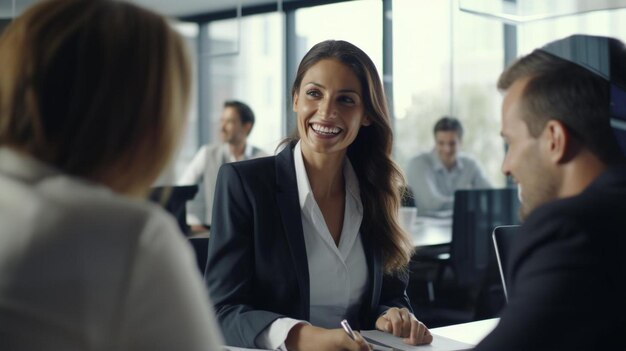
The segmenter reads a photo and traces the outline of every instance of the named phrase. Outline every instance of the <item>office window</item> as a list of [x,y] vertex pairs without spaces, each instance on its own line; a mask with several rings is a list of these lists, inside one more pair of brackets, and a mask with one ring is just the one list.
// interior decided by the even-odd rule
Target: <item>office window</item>
[[11,21],[11,19],[8,19],[0,18],[0,35],[4,30],[4,29]]
[[404,168],[411,157],[420,152],[432,150],[434,143],[432,131],[435,121],[444,115],[454,115],[462,121],[465,131],[462,151],[472,155],[483,165],[490,180],[495,186],[503,186],[505,181],[499,170],[504,152],[503,144],[499,135],[500,96],[496,88],[497,77],[503,68],[502,25],[499,21],[489,20],[459,11],[455,1],[397,0],[392,2],[393,10],[393,79],[395,127],[396,135],[394,154],[399,165]]
[[501,172],[501,166],[504,156],[504,144],[500,136],[501,116],[501,95],[497,89],[497,81],[504,67],[503,30],[503,25],[499,20],[487,19],[475,15],[460,11],[454,1],[454,6],[452,10],[453,20],[453,70],[452,113],[461,119],[465,127],[464,148],[467,152],[475,156],[485,169],[488,177],[495,186],[505,186],[505,178]]
[[[358,0],[300,9],[295,12],[295,42],[294,55],[296,62],[292,62],[294,70],[291,74],[295,77],[295,71],[302,58],[311,47],[320,42],[327,40],[345,40],[355,45],[361,49],[371,58],[379,72],[382,76],[382,2],[378,0]],[[295,115],[289,108],[287,118],[296,119]],[[291,102],[290,92],[286,92],[286,98]],[[290,90],[292,82],[288,82]],[[288,134],[294,131],[289,129]]]
[[211,22],[208,26],[208,52],[203,52],[200,59],[209,67],[201,78],[206,80],[208,88],[207,95],[199,98],[208,99],[210,106],[210,115],[199,117],[209,121],[209,141],[219,141],[219,123],[224,101],[235,99],[249,104],[255,114],[255,124],[248,141],[269,153],[273,153],[278,143],[282,139],[283,65],[283,34],[282,14],[274,13],[257,15]]
[[186,166],[190,161],[197,150],[198,138],[197,128],[198,122],[197,97],[197,39],[199,31],[199,26],[195,23],[173,22],[172,25],[178,33],[182,35],[186,42],[192,64],[192,75],[193,79],[188,113],[186,121],[186,128],[183,135],[178,149],[173,157],[171,164],[165,169],[156,184],[161,185],[169,185],[174,184],[178,175],[182,174]]
[[296,32],[298,39],[296,51],[298,63],[307,51],[318,42],[331,39],[348,41],[357,46],[370,56],[377,68],[382,75],[382,4],[380,0],[358,0],[300,9],[295,12]]
[[584,34],[606,36],[611,36],[626,42],[626,9],[617,9],[619,10],[601,11],[537,21],[518,25],[518,53],[520,56],[531,52],[536,48],[540,47],[551,41],[563,38],[573,34]]

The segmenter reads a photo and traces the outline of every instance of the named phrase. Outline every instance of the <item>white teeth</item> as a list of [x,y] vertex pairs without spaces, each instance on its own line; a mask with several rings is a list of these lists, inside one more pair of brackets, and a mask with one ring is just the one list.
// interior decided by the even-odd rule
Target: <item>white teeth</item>
[[318,133],[322,134],[333,135],[339,134],[341,131],[341,129],[337,127],[332,127],[324,126],[317,124],[311,124],[312,129]]

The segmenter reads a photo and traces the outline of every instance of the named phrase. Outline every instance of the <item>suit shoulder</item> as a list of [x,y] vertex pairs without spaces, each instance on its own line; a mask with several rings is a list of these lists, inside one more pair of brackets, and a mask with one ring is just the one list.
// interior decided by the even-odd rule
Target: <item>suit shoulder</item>
[[581,216],[584,218],[590,216],[594,217],[605,212],[614,213],[617,211],[615,207],[626,210],[626,205],[616,193],[599,191],[589,192],[585,191],[581,194],[575,196],[554,200],[538,207],[529,215],[527,222],[533,222],[543,220],[547,218],[569,218],[574,219]]
[[220,167],[225,171],[229,170],[245,176],[246,175],[264,174],[269,172],[273,172],[275,168],[275,156],[268,156],[246,160],[224,164]]
[[626,217],[620,214],[626,213],[626,203],[622,200],[626,193],[622,192],[606,192],[610,189],[601,189],[600,191],[586,192],[579,195],[550,202],[535,209],[527,218],[525,224],[529,236],[542,237],[546,235],[560,235],[579,233],[597,238],[615,232],[614,228],[621,228],[626,226]]
[[576,209],[578,201],[572,201],[572,199],[557,199],[559,200],[552,201],[542,205],[533,210],[526,219],[525,226],[530,228],[535,227],[539,228],[546,227],[548,223],[555,223],[567,221],[572,218],[573,219]]

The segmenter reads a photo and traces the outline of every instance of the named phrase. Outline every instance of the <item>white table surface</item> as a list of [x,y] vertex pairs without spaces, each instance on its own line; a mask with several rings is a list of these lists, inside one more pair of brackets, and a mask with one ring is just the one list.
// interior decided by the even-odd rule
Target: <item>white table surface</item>
[[437,328],[430,329],[432,334],[446,337],[458,341],[474,345],[476,345],[496,327],[499,321],[499,318],[493,318],[484,320],[460,324]]
[[[462,348],[451,348],[455,350],[464,350],[476,345],[490,332],[495,328],[499,320],[498,318],[484,320],[431,329],[430,330],[435,337],[439,336],[466,344],[470,344]],[[448,350],[449,348],[433,345],[411,346],[403,344],[400,349],[413,350],[427,350],[444,349]],[[260,349],[252,349],[240,348],[228,346],[224,346],[223,351],[243,351],[262,350]],[[365,331],[364,335],[368,333]],[[380,333],[376,331],[375,333]]]
[[411,235],[412,242],[415,247],[449,244],[452,238],[452,218],[418,217],[413,222],[408,230]]

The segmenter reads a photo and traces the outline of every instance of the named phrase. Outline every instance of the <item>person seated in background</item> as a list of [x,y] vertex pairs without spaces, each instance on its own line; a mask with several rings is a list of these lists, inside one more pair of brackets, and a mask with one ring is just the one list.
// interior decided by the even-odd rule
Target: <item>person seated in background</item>
[[435,123],[433,131],[435,142],[435,148],[431,151],[420,154],[411,159],[406,167],[407,182],[414,195],[416,205],[420,213],[426,214],[441,211],[452,211],[455,191],[461,189],[490,188],[491,185],[480,165],[472,158],[459,152],[463,138],[463,128],[459,120],[453,117],[444,116]]
[[178,185],[192,185],[202,182],[203,193],[198,197],[197,206],[189,209],[188,224],[190,224],[193,232],[206,231],[212,222],[212,211],[216,180],[219,168],[222,164],[260,157],[269,156],[264,151],[248,143],[247,139],[251,132],[255,122],[255,117],[251,108],[243,102],[232,100],[224,103],[220,124],[220,132],[221,142],[202,146],[198,151],[178,181]]
[[620,145],[626,145],[626,133],[623,126],[626,119],[626,48],[622,42],[612,38],[575,35],[548,44],[517,60],[501,74],[497,85],[504,93],[501,134],[508,146],[501,170],[518,184],[524,223],[511,245],[506,274],[508,301],[497,327],[477,346],[475,350],[623,350],[625,344],[623,334],[626,329],[626,235],[626,159]]
[[151,184],[168,161],[180,137],[191,88],[191,67],[182,39],[162,16],[123,1],[95,0],[52,0],[39,2],[11,22],[5,29],[0,41],[0,343],[2,350],[217,350],[222,342],[202,280],[197,271],[192,250],[169,215],[143,199]]
[[412,252],[411,240],[397,222],[403,175],[391,159],[392,133],[386,100],[378,72],[370,58],[360,49],[348,42],[330,40],[316,44],[301,60],[292,89],[293,107],[297,120],[297,134],[286,141],[284,149],[276,156],[221,165],[214,199],[220,206],[214,207],[211,239],[209,245],[206,279],[227,344],[232,346],[288,350],[368,350],[369,346],[357,332],[353,340],[339,325],[346,318],[355,329],[378,329],[401,337],[409,344],[431,343],[433,335],[413,314],[405,291],[408,280],[407,266]]

